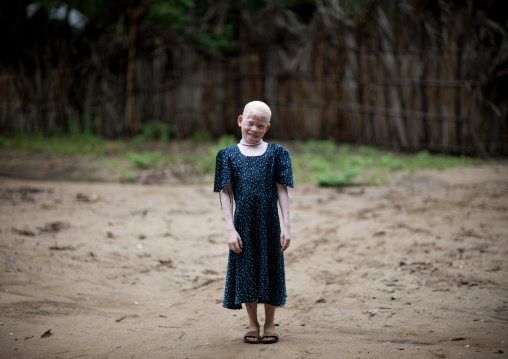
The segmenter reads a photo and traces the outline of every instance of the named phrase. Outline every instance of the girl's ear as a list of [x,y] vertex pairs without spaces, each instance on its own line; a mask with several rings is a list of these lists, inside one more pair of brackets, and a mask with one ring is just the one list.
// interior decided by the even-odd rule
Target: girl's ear
[[237,122],[238,120],[238,126],[241,127],[242,119],[243,121],[242,115],[239,116]]

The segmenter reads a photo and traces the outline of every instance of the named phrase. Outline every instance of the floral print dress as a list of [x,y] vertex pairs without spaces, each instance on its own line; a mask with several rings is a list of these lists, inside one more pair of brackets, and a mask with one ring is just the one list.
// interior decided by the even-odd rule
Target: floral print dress
[[284,147],[269,142],[266,151],[261,156],[247,156],[242,153],[237,145],[227,147],[219,151],[216,158],[216,165],[214,187],[214,192],[220,192],[227,184],[233,183],[233,191],[229,198],[220,200],[230,200],[232,195],[236,204],[234,215],[234,225],[242,240],[243,246],[241,253],[236,253],[230,249],[229,253],[223,307],[231,309],[242,309],[242,303],[255,302],[281,306],[285,304],[287,296],[285,282],[284,259],[281,251],[280,236],[281,231],[277,204],[278,200],[276,183],[289,187],[293,187],[293,174],[290,154]]

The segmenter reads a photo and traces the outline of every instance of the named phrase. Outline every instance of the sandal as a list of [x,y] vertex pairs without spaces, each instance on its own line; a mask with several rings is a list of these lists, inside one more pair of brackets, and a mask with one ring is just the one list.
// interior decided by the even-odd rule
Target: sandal
[[250,331],[244,335],[244,342],[246,343],[253,344],[257,344],[261,342],[261,338],[258,331]]
[[275,333],[269,332],[265,332],[262,337],[261,340],[262,343],[267,344],[277,343],[279,340],[279,335]]

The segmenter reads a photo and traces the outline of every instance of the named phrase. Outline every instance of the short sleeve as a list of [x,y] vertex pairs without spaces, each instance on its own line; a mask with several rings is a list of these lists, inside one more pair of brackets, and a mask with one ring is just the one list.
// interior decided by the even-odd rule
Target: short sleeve
[[290,154],[285,147],[280,146],[277,150],[277,155],[275,165],[275,182],[285,186],[293,188],[294,186],[293,179],[293,175],[292,164]]
[[216,160],[215,174],[214,187],[214,192],[220,192],[224,186],[228,185],[231,181],[231,169],[226,149],[222,149],[217,153]]

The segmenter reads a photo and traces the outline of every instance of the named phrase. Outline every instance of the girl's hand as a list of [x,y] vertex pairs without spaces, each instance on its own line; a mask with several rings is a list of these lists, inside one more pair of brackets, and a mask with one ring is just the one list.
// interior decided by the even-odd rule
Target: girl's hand
[[291,240],[291,236],[289,228],[283,227],[281,233],[280,237],[282,249],[280,250],[283,252],[289,247]]
[[228,245],[230,249],[236,253],[240,253],[242,252],[243,244],[239,235],[237,231],[235,230],[230,230],[232,231],[228,231]]

